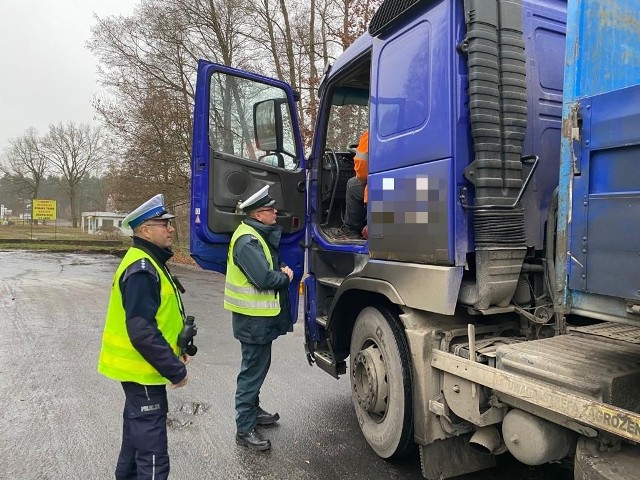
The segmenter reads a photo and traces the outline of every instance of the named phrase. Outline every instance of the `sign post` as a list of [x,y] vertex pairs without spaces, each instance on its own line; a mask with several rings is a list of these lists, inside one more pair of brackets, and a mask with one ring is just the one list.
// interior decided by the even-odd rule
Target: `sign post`
[[37,199],[33,199],[32,206],[32,219],[52,220],[56,221],[54,228],[54,240],[57,235],[57,205],[55,200]]

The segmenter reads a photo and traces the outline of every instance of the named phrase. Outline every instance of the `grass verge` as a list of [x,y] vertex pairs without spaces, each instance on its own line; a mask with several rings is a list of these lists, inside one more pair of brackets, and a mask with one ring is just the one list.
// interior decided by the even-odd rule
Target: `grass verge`
[[[78,228],[49,225],[0,225],[0,250],[21,250],[68,253],[97,254],[110,254],[122,257],[131,245],[131,239],[127,237],[108,237],[84,233]],[[172,263],[197,266],[194,260],[190,257],[188,248],[177,245],[173,245],[174,256],[171,260]]]

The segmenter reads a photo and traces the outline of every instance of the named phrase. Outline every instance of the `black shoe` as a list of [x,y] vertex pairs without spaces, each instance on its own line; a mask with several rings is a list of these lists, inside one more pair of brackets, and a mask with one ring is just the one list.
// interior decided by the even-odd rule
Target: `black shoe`
[[280,418],[277,412],[272,414],[267,412],[260,407],[258,407],[257,424],[262,426],[275,424]]
[[249,432],[236,432],[236,443],[239,445],[248,447],[255,450],[262,451],[270,450],[271,446],[270,440],[265,439],[261,436],[255,428]]
[[352,239],[354,240],[358,240],[362,239],[359,231],[355,229],[343,225],[342,227],[338,228],[332,228],[328,229],[328,234],[333,238],[337,240],[348,240]]

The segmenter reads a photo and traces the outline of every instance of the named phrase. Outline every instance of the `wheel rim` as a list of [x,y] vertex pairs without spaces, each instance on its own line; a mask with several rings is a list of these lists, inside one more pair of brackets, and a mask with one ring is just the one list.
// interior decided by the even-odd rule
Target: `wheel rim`
[[364,348],[357,353],[353,362],[352,376],[353,390],[355,393],[355,397],[360,407],[373,419],[378,422],[382,421],[387,411],[389,391],[387,371],[382,352],[374,342],[367,346],[363,345]]

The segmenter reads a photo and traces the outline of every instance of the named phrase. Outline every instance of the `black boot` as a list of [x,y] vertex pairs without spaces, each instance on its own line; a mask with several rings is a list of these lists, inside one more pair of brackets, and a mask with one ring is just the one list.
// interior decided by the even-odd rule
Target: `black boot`
[[361,240],[362,238],[359,230],[354,228],[344,225],[339,228],[330,228],[327,232],[333,239],[338,240]]
[[280,418],[277,412],[272,414],[267,412],[260,407],[258,407],[257,424],[262,426],[275,424]]
[[262,451],[268,450],[271,448],[271,444],[269,440],[263,438],[257,431],[255,427],[254,429],[249,432],[236,432],[236,443],[239,445],[248,447],[255,450]]

